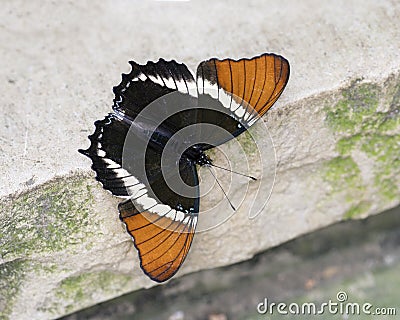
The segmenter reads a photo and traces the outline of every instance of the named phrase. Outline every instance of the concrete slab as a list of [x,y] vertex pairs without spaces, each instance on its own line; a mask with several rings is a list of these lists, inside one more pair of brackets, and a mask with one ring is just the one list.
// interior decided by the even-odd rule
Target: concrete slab
[[[53,318],[136,289],[154,285],[142,275],[131,241],[117,218],[116,201],[94,181],[89,161],[76,151],[89,145],[87,135],[93,131],[93,122],[110,111],[113,97],[111,87],[119,83],[121,73],[129,71],[129,59],[141,63],[161,57],[185,62],[193,71],[200,61],[212,57],[249,57],[265,52],[273,52],[284,55],[292,65],[291,79],[283,95],[265,119],[277,153],[278,165],[274,189],[267,207],[255,220],[249,220],[243,209],[219,227],[197,236],[181,274],[244,260],[261,251],[299,235],[343,219],[365,217],[399,204],[400,194],[399,135],[400,77],[400,4],[395,1],[342,1],[330,3],[285,0],[278,2],[250,1],[201,1],[130,1],[93,3],[67,2],[62,3],[10,1],[3,3],[0,15],[0,74],[3,92],[0,107],[0,264],[0,313],[9,319]],[[241,192],[242,185],[231,191],[235,195]]]

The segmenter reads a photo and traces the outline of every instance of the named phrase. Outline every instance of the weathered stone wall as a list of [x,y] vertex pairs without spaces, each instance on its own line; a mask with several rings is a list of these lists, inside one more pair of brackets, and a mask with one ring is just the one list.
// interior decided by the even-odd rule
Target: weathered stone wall
[[[93,130],[93,122],[109,112],[112,99],[111,87],[120,81],[120,73],[129,71],[127,61],[132,59],[141,63],[161,57],[187,62],[193,71],[199,61],[211,57],[250,57],[263,52],[274,52],[284,55],[291,63],[292,71],[288,86],[280,100],[264,119],[276,151],[276,175],[273,191],[263,212],[254,219],[249,219],[246,209],[250,200],[245,200],[231,218],[216,228],[196,235],[188,258],[177,276],[197,270],[230,264],[250,258],[256,253],[308,232],[344,219],[365,217],[398,205],[400,197],[400,54],[399,6],[397,1],[344,1],[340,4],[323,4],[317,1],[267,3],[263,1],[231,2],[138,2],[92,4],[88,3],[30,3],[14,1],[5,3],[0,14],[1,87],[0,140],[1,160],[0,191],[0,315],[6,319],[53,318],[137,289],[154,285],[140,270],[137,254],[117,215],[117,201],[94,180],[89,161],[76,152],[88,145],[87,135]],[[238,139],[252,166],[256,151],[247,134]],[[231,188],[232,200],[242,193],[243,184]],[[236,148],[233,143],[227,147],[234,156]],[[205,208],[213,199],[202,201]],[[268,200],[270,189],[263,190]],[[256,188],[250,183],[249,191]]]

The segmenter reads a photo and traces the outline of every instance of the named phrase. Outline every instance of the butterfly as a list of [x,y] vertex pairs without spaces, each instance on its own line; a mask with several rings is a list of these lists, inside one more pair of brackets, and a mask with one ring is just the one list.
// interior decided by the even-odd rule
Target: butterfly
[[90,158],[98,181],[115,196],[126,198],[118,207],[120,218],[134,241],[144,273],[154,281],[161,282],[168,280],[177,272],[189,252],[199,215],[199,180],[196,166],[212,166],[212,160],[206,155],[206,151],[220,145],[244,132],[272,107],[283,91],[289,79],[290,68],[287,59],[275,54],[266,53],[249,59],[245,58],[239,60],[214,58],[201,62],[198,66],[195,77],[184,64],[162,59],[142,65],[130,60],[132,69],[129,74],[122,74],[122,82],[112,89],[115,95],[112,111],[102,120],[95,121],[95,131],[89,138],[91,143],[88,149],[78,151]]

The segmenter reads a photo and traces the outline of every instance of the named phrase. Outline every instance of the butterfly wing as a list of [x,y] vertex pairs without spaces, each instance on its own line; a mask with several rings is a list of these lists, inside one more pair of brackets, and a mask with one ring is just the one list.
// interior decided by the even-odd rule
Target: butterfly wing
[[[174,115],[172,110],[173,104],[164,102],[163,98],[170,93],[176,93],[174,100],[189,105],[193,104],[197,105],[197,93],[196,84],[192,74],[184,64],[180,64],[174,61],[166,61],[161,59],[157,62],[149,62],[144,66],[131,61],[132,71],[128,74],[123,74],[121,83],[113,89],[115,95],[113,108],[114,113],[110,114],[104,119],[95,122],[95,132],[89,137],[91,144],[87,150],[78,150],[83,154],[89,157],[92,161],[92,168],[96,173],[96,179],[102,183],[104,188],[112,192],[114,196],[126,197],[134,193],[137,186],[144,182],[143,169],[135,166],[143,162],[137,161],[142,155],[132,150],[124,150],[124,146],[132,121],[152,103],[156,104],[155,117],[166,119],[163,126],[167,125],[172,134],[183,127],[196,122],[196,114],[192,111],[178,113]],[[130,134],[129,137],[131,145],[141,145],[140,137]],[[129,163],[123,163],[123,157],[129,159]],[[146,117],[152,117],[151,113]],[[152,167],[148,164],[148,168]]]
[[161,171],[161,151],[150,146],[145,150],[144,169],[140,168],[142,155],[134,149],[124,148],[128,135],[131,144],[135,146],[135,139],[142,139],[139,135],[129,134],[130,124],[152,103],[157,107],[155,116],[165,118],[162,125],[173,133],[196,121],[196,113],[191,110],[174,114],[173,105],[164,97],[170,93],[176,93],[174,101],[179,101],[190,105],[197,102],[197,90],[193,76],[185,66],[174,61],[165,61],[161,59],[157,63],[149,62],[143,66],[131,62],[132,68],[131,72],[122,76],[122,82],[114,88],[115,97],[113,106],[114,112],[103,119],[95,122],[95,132],[89,137],[91,144],[87,150],[78,150],[92,160],[92,167],[103,187],[115,195],[129,199],[119,205],[120,217],[125,224],[138,250],[142,269],[152,279],[159,282],[167,280],[175,274],[183,262],[189,250],[195,230],[199,208],[199,194],[197,173],[194,165],[190,162],[180,161],[177,173],[184,183],[193,187],[191,193],[183,195],[179,190],[172,190],[166,182]]
[[139,253],[140,262],[142,270],[154,281],[161,282],[168,280],[176,273],[184,261],[188,253],[194,234],[195,228],[197,221],[197,216],[187,216],[181,221],[175,221],[175,216],[167,217],[168,211],[162,215],[152,213],[148,211],[132,214],[137,209],[133,208],[129,208],[127,203],[120,205],[121,219],[125,224],[128,232],[133,238],[135,246]]
[[212,106],[212,109],[219,111],[221,115],[214,120],[215,124],[223,128],[229,132],[235,137],[244,131],[269,110],[279,97],[283,91],[289,79],[290,68],[287,60],[279,55],[271,54],[265,54],[249,59],[234,60],[230,59],[219,60],[214,58],[200,63],[197,70],[197,83],[199,95],[199,103],[204,106]]
[[[154,116],[158,118],[166,119],[174,113],[173,104],[162,101],[162,98],[173,92],[177,100],[182,99],[190,100],[190,96],[193,100],[197,100],[197,93],[196,84],[193,75],[184,64],[180,64],[173,60],[168,62],[161,58],[158,62],[149,61],[146,65],[140,65],[132,61],[129,62],[132,68],[130,74],[122,74],[122,80],[120,84],[112,89],[115,95],[113,109],[117,114],[121,114],[131,120],[135,119],[137,115],[154,102],[161,99],[158,103],[160,107],[155,109],[154,114],[147,114],[148,118]],[[193,117],[188,118],[187,114],[181,117],[177,116],[174,123],[178,126],[185,126],[187,121],[194,122]]]
[[[155,180],[150,187],[160,196],[162,193],[163,199],[159,200],[155,200],[150,192],[146,190],[133,198],[121,203],[118,208],[120,213],[120,218],[125,224],[128,232],[134,240],[134,245],[138,251],[142,270],[154,281],[161,282],[168,280],[176,273],[184,261],[188,253],[194,234],[197,222],[199,207],[198,180],[196,168],[192,165],[181,163],[179,168],[180,174],[185,183],[191,186],[194,186],[197,194],[195,197],[183,197],[179,194],[169,189],[162,177]],[[177,205],[175,206],[168,205],[168,203]]]
[[122,156],[124,141],[128,131],[127,124],[110,114],[105,119],[95,122],[96,130],[90,137],[91,145],[88,150],[79,150],[92,159],[92,167],[96,174],[96,178],[102,183],[104,188],[110,191],[115,195],[129,199],[119,205],[120,218],[125,223],[128,233],[133,237],[135,245],[138,251],[143,271],[152,279],[159,282],[166,281],[177,272],[187,255],[194,235],[199,209],[199,191],[196,167],[192,163],[180,161],[178,173],[185,184],[193,187],[191,195],[185,194],[177,190],[172,190],[167,184],[161,171],[161,153],[151,148],[146,149],[145,162],[145,177],[138,174],[143,171],[136,167],[138,154],[133,151],[128,154],[130,159],[126,167],[122,168]]
[[89,148],[85,150],[80,149],[79,152],[89,157],[92,161],[92,168],[96,173],[96,179],[102,183],[103,187],[114,195],[120,197],[127,197],[134,192],[139,184],[138,177],[134,176],[132,171],[128,172],[122,165],[122,156],[124,143],[129,127],[114,115],[110,114],[103,119],[95,122],[95,131],[89,138],[91,143]]

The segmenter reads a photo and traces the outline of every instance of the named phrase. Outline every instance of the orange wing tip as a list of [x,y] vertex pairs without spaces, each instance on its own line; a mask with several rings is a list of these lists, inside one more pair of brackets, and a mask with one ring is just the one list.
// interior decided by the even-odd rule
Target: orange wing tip
[[138,251],[139,255],[141,269],[152,280],[158,282],[162,282],[166,281],[176,274],[188,254],[193,237],[197,220],[197,216],[187,216],[185,220],[181,221],[176,221],[167,216],[163,216],[147,211],[139,213],[131,201],[127,201],[119,206],[120,214],[121,219],[124,223],[128,232],[132,237],[134,241],[134,245]]
[[265,53],[252,58],[245,58],[237,60],[231,59],[211,59],[203,62],[199,65],[197,78],[204,81],[199,84],[205,86],[208,81],[208,85],[217,87],[218,93],[214,93],[209,89],[203,93],[208,93],[222,102],[224,106],[230,109],[240,118],[245,121],[253,123],[257,119],[267,112],[277,100],[283,91],[288,81],[290,72],[290,68],[288,60],[281,56],[271,53]]

